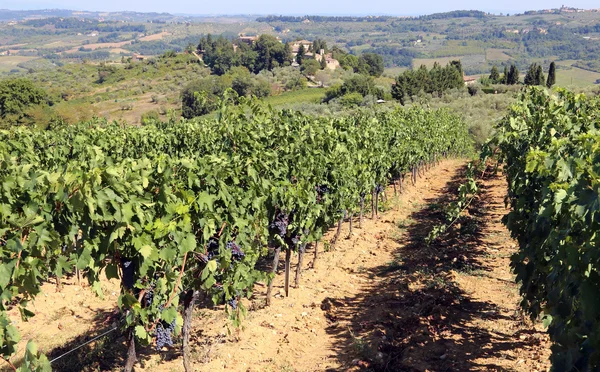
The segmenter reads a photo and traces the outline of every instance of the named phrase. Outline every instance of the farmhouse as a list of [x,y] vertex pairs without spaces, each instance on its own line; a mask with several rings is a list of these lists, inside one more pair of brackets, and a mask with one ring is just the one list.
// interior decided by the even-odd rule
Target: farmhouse
[[291,44],[293,54],[296,55],[301,45],[304,46],[305,51],[308,51],[312,46],[312,42],[311,42],[307,40],[298,40],[300,41],[296,41]]
[[463,76],[463,80],[465,84],[465,86],[470,86],[475,84],[477,80],[477,78],[475,77],[467,76]]
[[241,42],[243,42],[249,45],[253,45],[258,39],[260,37],[256,36],[245,36],[244,34],[240,34],[238,40]]

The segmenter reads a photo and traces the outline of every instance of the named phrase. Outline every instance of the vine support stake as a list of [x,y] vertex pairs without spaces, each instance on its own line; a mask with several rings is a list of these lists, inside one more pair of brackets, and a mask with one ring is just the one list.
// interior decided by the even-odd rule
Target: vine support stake
[[350,239],[352,237],[353,231],[353,221],[354,213],[350,213],[349,218],[349,232],[347,238],[348,239]]
[[376,208],[375,204],[376,202],[376,192],[377,191],[373,190],[371,196],[371,204],[372,214],[371,219],[373,219],[375,218]]
[[331,248],[332,250],[334,249],[338,239],[341,234],[342,225],[344,220],[344,216],[342,216],[338,221],[337,228],[336,232],[330,244],[331,244]]
[[303,242],[300,246],[299,249],[298,264],[296,269],[295,280],[295,288],[299,288],[299,285],[302,268],[304,256],[306,248],[307,243]]
[[197,300],[200,292],[195,290],[188,290],[185,296],[184,303],[184,314],[182,332],[183,339],[182,344],[182,348],[183,360],[184,368],[186,372],[191,372],[194,370],[191,363],[191,353],[189,340],[190,336],[192,321],[194,307]]
[[404,177],[401,173],[399,183],[399,191],[401,195],[403,192],[403,179]]
[[360,205],[359,224],[359,228],[361,228],[362,230],[363,224],[364,207],[365,197],[363,196],[361,196],[360,201]]
[[289,295],[289,291],[290,271],[291,249],[291,248],[288,244],[288,246],[286,249],[285,271],[285,294],[287,298]]
[[316,268],[316,264],[318,256],[318,248],[319,242],[317,241],[314,246],[314,254],[313,258],[312,267],[314,269]]
[[272,270],[273,277],[270,281],[268,287],[266,295],[266,304],[268,307],[271,303],[271,295],[274,282],[279,262],[279,257],[281,250],[281,248],[278,244],[278,246],[275,250],[273,261],[273,265]]
[[135,337],[134,333],[133,328],[130,328],[128,334],[129,332],[128,339],[128,347],[127,358],[126,363],[124,369],[125,372],[132,372],[133,370],[134,365],[137,360],[135,345]]

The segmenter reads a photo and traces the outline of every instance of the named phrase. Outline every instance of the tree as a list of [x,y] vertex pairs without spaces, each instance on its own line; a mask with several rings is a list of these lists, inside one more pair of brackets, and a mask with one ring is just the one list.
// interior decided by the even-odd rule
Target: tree
[[508,84],[508,78],[509,72],[508,67],[509,66],[505,65],[503,75],[501,79],[501,84]]
[[492,84],[496,84],[500,82],[500,77],[499,72],[496,66],[494,65],[491,70],[489,77],[490,80]]
[[301,71],[302,71],[304,75],[315,75],[315,74],[320,68],[320,63],[318,62],[314,59],[305,59],[301,67]]
[[315,80],[318,81],[321,87],[325,86],[330,79],[331,77],[328,72],[324,70],[319,70],[321,71],[317,71],[315,75]]
[[511,65],[508,75],[507,80],[507,84],[510,85],[515,85],[519,83],[519,72],[518,68],[514,65]]
[[554,60],[550,65],[549,68],[548,77],[546,82],[546,86],[549,88],[550,88],[555,84],[556,80],[556,68]]
[[253,46],[253,50],[257,53],[254,71],[256,74],[262,70],[271,70],[275,67],[289,65],[291,61],[291,53],[289,48],[289,44],[283,44],[275,37],[271,35],[261,35]]
[[543,71],[543,69],[541,65],[538,65],[536,71],[536,85],[544,85],[545,83],[545,77]]
[[302,44],[301,44],[298,50],[298,52],[296,56],[296,62],[300,65],[302,65],[304,57],[305,51],[304,45]]
[[240,96],[245,96],[250,94],[253,84],[253,80],[251,75],[247,68],[240,66],[232,69],[229,74],[232,79],[231,88]]
[[364,97],[368,95],[375,96],[379,98],[383,98],[383,93],[380,89],[376,87],[373,77],[361,74],[355,74],[344,81],[343,85],[333,87],[327,90],[324,100],[324,102],[328,102],[335,98],[343,96],[350,93],[359,93]]
[[378,77],[382,75],[384,70],[384,62],[382,56],[374,53],[363,53],[358,59],[358,72],[363,74],[367,74],[371,76]]
[[320,66],[322,70],[326,69],[327,67],[327,63],[326,56],[324,55],[321,56]]
[[428,70],[426,66],[422,64],[419,69],[406,71],[399,75],[396,79],[395,85],[392,86],[392,97],[398,100],[403,105],[414,96],[422,92],[430,94],[436,93],[440,95],[445,91],[449,89],[459,89],[464,88],[464,83],[462,74],[456,64],[449,63],[443,68],[436,62],[432,69]]
[[312,44],[312,51],[316,56],[316,54],[320,54],[321,50],[323,50],[325,55],[328,51],[327,44],[325,40],[319,39],[315,39]]
[[341,67],[346,70],[351,70],[355,72],[358,72],[358,57],[354,55],[350,54],[340,54],[337,58],[334,56],[338,61],[339,62]]
[[47,93],[42,89],[37,86],[31,81],[27,79],[17,78],[19,79],[11,79],[0,81],[0,118],[7,121],[10,124],[22,124],[26,115],[26,111],[30,108],[37,105],[43,105],[47,103],[48,97]]
[[449,63],[456,68],[459,72],[462,78],[463,75],[464,77],[464,72],[461,61],[459,60],[454,60]]
[[271,94],[271,85],[268,80],[262,77],[257,77],[259,78],[256,78],[253,84],[251,93],[255,96],[260,98],[267,97]]
[[524,79],[524,84],[529,86],[536,85],[537,85],[538,81],[537,80],[537,63],[532,63],[529,68]]
[[230,85],[227,77],[223,76],[208,76],[208,77],[189,83],[182,91],[181,95],[182,105],[182,116],[189,119],[198,116],[205,115],[213,111],[217,108],[223,94]]

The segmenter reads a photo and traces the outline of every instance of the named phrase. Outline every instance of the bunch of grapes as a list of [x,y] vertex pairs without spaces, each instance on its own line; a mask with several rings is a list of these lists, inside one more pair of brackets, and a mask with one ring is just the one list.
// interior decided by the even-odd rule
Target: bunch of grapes
[[324,185],[319,185],[321,186],[315,186],[315,189],[317,193],[317,202],[322,202],[320,201],[324,198],[325,194],[329,193],[329,189],[328,186]]
[[206,255],[202,254],[200,254],[201,260],[205,263],[206,263],[217,255],[218,255],[219,245],[218,240],[216,237],[212,237],[208,240],[207,245],[207,253]]
[[243,251],[241,249],[235,242],[232,241],[227,243],[226,248],[230,250],[232,253],[232,258],[237,261],[239,261],[243,259],[245,255]]
[[274,220],[270,225],[270,229],[272,230],[272,233],[276,234],[283,238],[286,236],[289,222],[289,215],[281,211],[279,212],[278,212]]
[[291,239],[292,244],[295,246],[299,244],[300,242],[300,236],[298,235],[294,235]]
[[150,307],[153,301],[154,295],[154,289],[155,287],[153,283],[151,286],[146,292],[144,296],[145,302],[146,307]]
[[156,349],[161,350],[165,346],[173,347],[173,341],[172,337],[175,329],[176,323],[174,319],[165,329],[163,322],[159,322],[156,328]]
[[378,184],[379,185],[376,185],[375,189],[376,193],[380,193],[384,191],[384,189],[382,185]]
[[129,259],[122,259],[121,261],[122,275],[122,283],[125,288],[132,289],[134,285],[135,280],[134,279],[134,272],[135,266],[133,261]]
[[233,298],[228,301],[227,302],[229,306],[231,306],[232,309],[235,310],[237,309],[237,300],[235,297]]

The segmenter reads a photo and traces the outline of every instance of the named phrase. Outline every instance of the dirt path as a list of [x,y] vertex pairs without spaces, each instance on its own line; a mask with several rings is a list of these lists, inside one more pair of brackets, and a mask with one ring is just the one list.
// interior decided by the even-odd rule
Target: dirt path
[[[340,240],[334,251],[322,254],[314,270],[307,262],[300,289],[292,289],[288,298],[283,297],[283,273],[276,278],[276,296],[271,307],[251,311],[236,343],[221,343],[225,338],[225,323],[220,315],[214,317],[207,312],[197,320],[196,329],[202,330],[197,338],[207,343],[198,349],[198,370],[269,371],[330,371],[370,369],[396,371],[430,371],[503,370],[530,371],[546,369],[549,350],[545,334],[523,320],[518,309],[519,295],[509,268],[509,257],[516,248],[499,219],[505,212],[503,201],[506,188],[500,176],[485,180],[480,200],[471,207],[471,217],[457,225],[461,235],[452,232],[428,248],[422,240],[441,217],[440,208],[455,191],[462,178],[463,161],[449,160],[430,171],[415,187],[409,186],[402,195],[390,202],[379,220],[366,220],[364,229],[355,229],[352,238]],[[256,293],[257,303],[264,298],[264,287]],[[349,234],[346,223],[341,236]]]
[[[311,264],[313,250],[308,250],[300,287],[290,289],[290,297],[283,296],[283,269],[276,278],[272,306],[263,308],[266,287],[258,285],[253,301],[246,303],[250,309],[241,330],[233,329],[221,307],[198,310],[194,322],[194,363],[198,371],[345,371],[349,370],[412,371],[522,371],[547,370],[549,349],[545,334],[523,320],[518,310],[519,295],[509,268],[509,258],[516,247],[499,220],[505,212],[503,201],[505,186],[500,176],[484,180],[482,197],[470,209],[470,216],[454,226],[454,230],[430,246],[423,239],[442,216],[441,207],[452,196],[461,180],[465,161],[447,160],[430,171],[413,186],[405,187],[404,193],[394,199],[392,190],[386,190],[390,198],[378,220],[366,219],[362,229],[355,227],[353,235],[347,239],[348,225],[344,225],[341,238],[333,251],[323,252],[323,244],[315,269]],[[58,333],[63,345],[70,338],[68,345],[76,345],[87,336],[72,337],[86,333],[89,337],[99,333],[110,317],[110,309],[114,304],[114,288],[106,288],[111,297],[103,302],[86,295],[82,300],[68,302],[70,294],[81,296],[72,286],[67,285],[59,295],[50,286],[43,298],[43,307],[53,315],[38,317],[35,324],[18,324],[22,332],[37,339],[38,343],[56,345]],[[70,362],[62,365],[62,370],[117,370],[125,353],[123,338],[114,338],[91,346]],[[182,360],[177,350],[160,355],[142,349],[136,371],[182,371]],[[72,323],[90,318],[90,309],[96,309],[95,322]],[[52,330],[53,335],[37,333],[41,326]],[[109,351],[106,345],[113,345],[114,351]],[[332,238],[332,230],[325,240]]]

